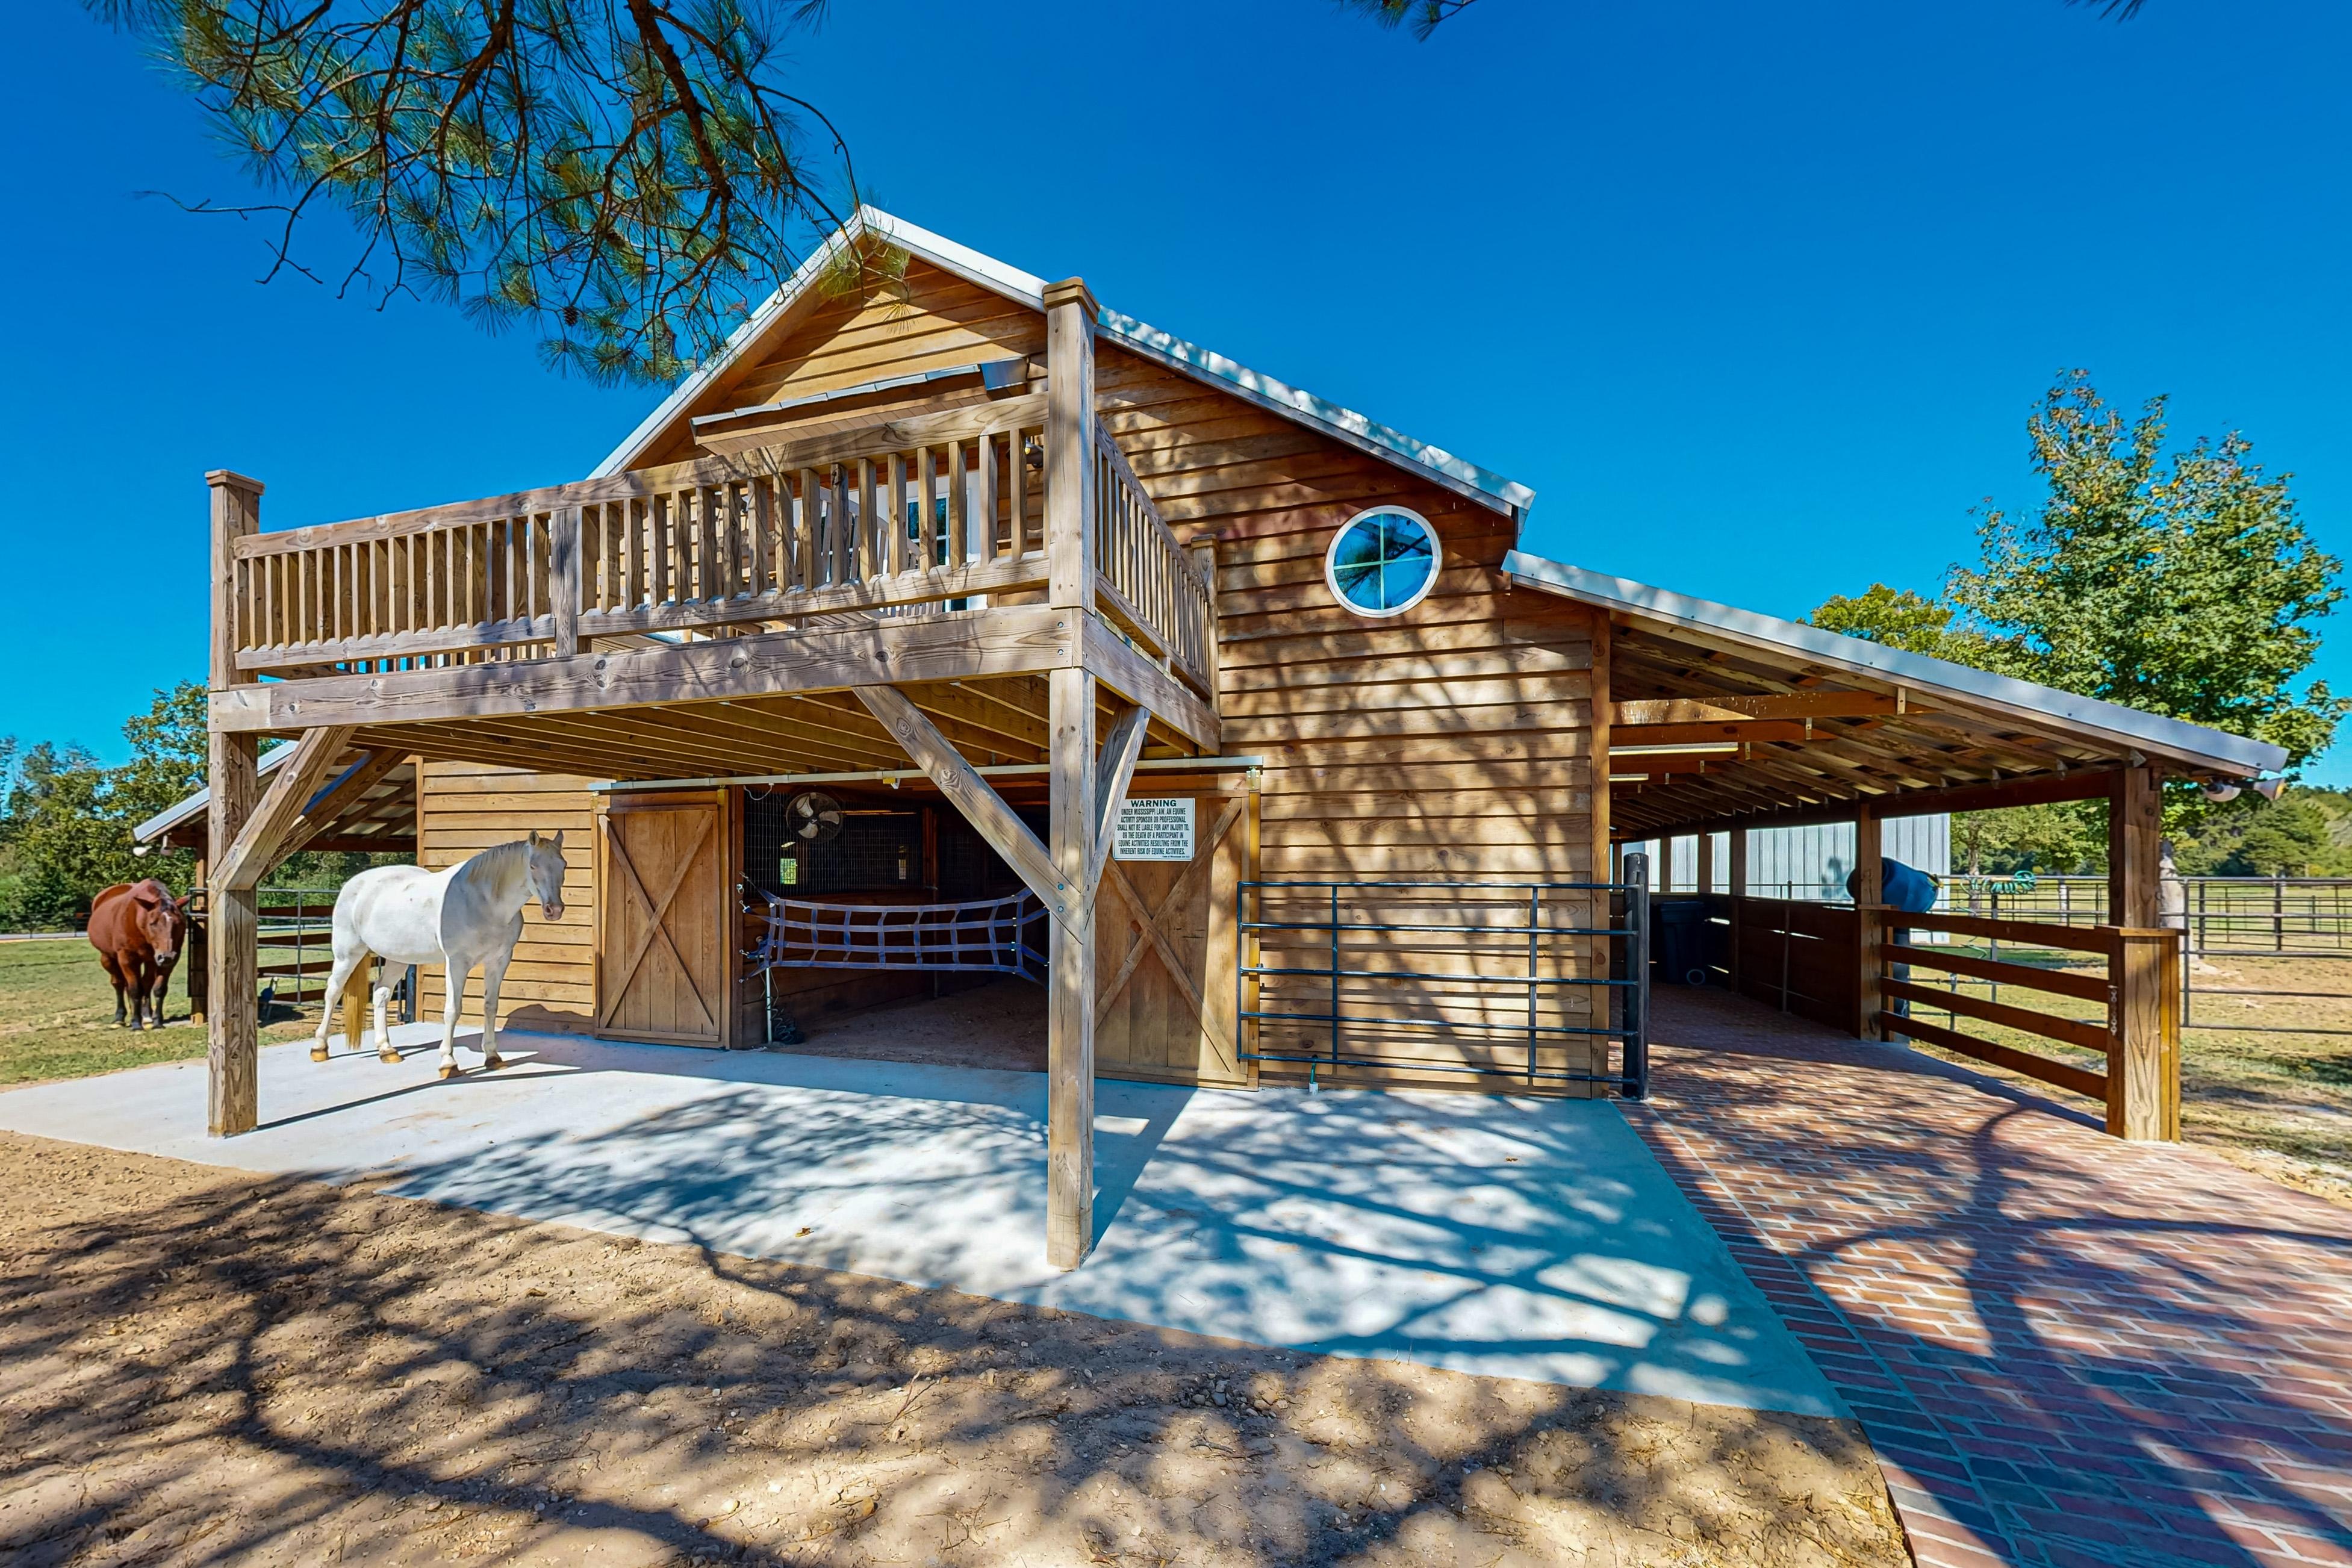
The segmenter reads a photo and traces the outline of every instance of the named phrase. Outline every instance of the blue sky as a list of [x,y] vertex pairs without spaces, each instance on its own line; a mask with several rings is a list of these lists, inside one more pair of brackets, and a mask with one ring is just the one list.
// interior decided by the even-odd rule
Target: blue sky
[[[1595,0],[1482,0],[1425,45],[1342,15],[1326,0],[1199,0],[1179,5],[835,0],[830,23],[796,47],[799,85],[837,119],[882,205],[1040,275],[1084,274],[1104,301],[1457,452],[1538,490],[1528,544],[1544,554],[1783,616],[1879,579],[1927,590],[1972,548],[1971,505],[2032,501],[2022,419],[2060,367],[2085,365],[2116,402],[2170,392],[2178,434],[2245,430],[2266,467],[2293,470],[2306,521],[2326,548],[2352,554],[2351,95],[2342,89],[2352,9],[2315,0],[2154,0],[2127,26],[2048,0],[1811,0],[1603,6]],[[203,673],[205,468],[232,466],[266,480],[265,521],[286,527],[581,477],[658,395],[599,389],[540,370],[529,334],[488,338],[443,308],[405,300],[384,311],[296,279],[259,288],[260,235],[134,193],[235,198],[246,189],[194,114],[131,46],[63,2],[17,15],[15,58],[45,62],[0,101],[0,195],[16,220],[0,274],[16,312],[0,390],[21,678],[0,685],[0,731],[121,750],[117,726],[157,685]],[[2352,621],[2337,618],[2323,673],[2352,689]],[[2352,784],[2352,743],[2309,775]]]

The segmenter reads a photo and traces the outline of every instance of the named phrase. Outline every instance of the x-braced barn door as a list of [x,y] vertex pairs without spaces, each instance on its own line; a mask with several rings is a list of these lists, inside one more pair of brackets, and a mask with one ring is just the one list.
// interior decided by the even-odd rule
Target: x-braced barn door
[[597,1035],[616,1038],[713,1047],[725,1045],[733,966],[728,927],[724,800],[717,796],[614,796],[604,821],[597,963]]
[[[1255,874],[1249,866],[1248,794],[1235,793],[1146,802],[1129,797],[1163,816],[1190,813],[1193,852],[1189,859],[1111,858],[1096,902],[1097,969],[1096,1059],[1098,1075],[1198,1084],[1237,1085],[1255,1081],[1255,1065],[1239,1059],[1234,975],[1237,883]],[[1179,820],[1157,834],[1159,846],[1181,842]]]

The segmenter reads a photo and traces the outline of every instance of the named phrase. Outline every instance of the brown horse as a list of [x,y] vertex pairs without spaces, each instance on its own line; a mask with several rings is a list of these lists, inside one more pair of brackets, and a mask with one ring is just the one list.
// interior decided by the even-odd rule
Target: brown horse
[[93,899],[87,933],[113,983],[117,999],[116,1025],[124,1026],[126,991],[130,999],[129,1027],[142,1029],[151,1015],[155,1028],[163,1026],[163,1001],[171,972],[180,955],[187,930],[186,899],[175,900],[162,882],[150,878],[134,884],[109,886]]

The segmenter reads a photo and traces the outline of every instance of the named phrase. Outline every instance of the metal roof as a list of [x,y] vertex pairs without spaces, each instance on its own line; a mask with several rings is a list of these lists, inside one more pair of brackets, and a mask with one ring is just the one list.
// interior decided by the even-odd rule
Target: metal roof
[[[1099,309],[1097,328],[1118,345],[1421,476],[1506,515],[1519,517],[1532,503],[1536,492],[1460,458],[1114,310]],[[594,471],[599,478],[626,470],[786,312],[804,296],[835,258],[865,234],[873,234],[969,282],[1042,311],[1045,280],[869,205],[860,209],[735,331],[719,354],[696,369]]]
[[2044,725],[2053,721],[2119,745],[2162,753],[2221,772],[2247,776],[2284,767],[2288,753],[2277,746],[2193,723],[1756,613],[1514,551],[1506,556],[1502,570],[1512,582],[1692,632],[1707,634],[1815,665],[1962,700]]

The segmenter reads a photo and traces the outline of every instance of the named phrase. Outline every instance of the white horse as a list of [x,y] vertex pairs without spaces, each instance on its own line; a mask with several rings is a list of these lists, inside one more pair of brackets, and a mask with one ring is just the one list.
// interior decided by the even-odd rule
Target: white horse
[[[334,904],[332,939],[333,968],[311,1053],[313,1060],[325,1060],[333,1005],[354,971],[373,953],[394,964],[444,963],[446,968],[445,1025],[438,1076],[446,1079],[457,1076],[455,1042],[467,976],[478,963],[484,974],[482,1050],[486,1070],[503,1065],[497,1049],[496,1023],[500,986],[523,928],[522,906],[535,896],[547,920],[561,918],[565,871],[562,832],[544,841],[534,832],[527,839],[493,847],[438,873],[410,866],[381,867],[361,872],[343,885]],[[401,1060],[389,1037],[385,1013],[392,988],[381,983],[373,989],[377,1055],[389,1063]]]

